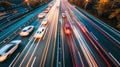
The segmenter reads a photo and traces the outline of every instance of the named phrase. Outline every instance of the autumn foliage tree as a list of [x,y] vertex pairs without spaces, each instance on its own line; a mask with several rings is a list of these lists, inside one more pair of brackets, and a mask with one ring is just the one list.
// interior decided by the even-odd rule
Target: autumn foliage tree
[[116,28],[116,27],[120,29],[120,0],[67,0],[70,2],[74,4],[87,11],[97,17],[101,19],[105,22]]
[[110,14],[109,19],[116,18],[118,22],[117,21],[117,26],[115,27],[120,28],[120,8],[116,9],[115,11]]
[[7,1],[0,1],[0,6],[1,6],[5,8],[11,7],[12,5],[13,4]]
[[39,4],[44,2],[45,3],[51,0],[25,0],[24,4],[25,4],[29,3],[30,7],[34,7],[38,5],[39,5]]
[[103,14],[103,13],[107,11],[104,10],[106,10],[108,5],[110,1],[111,0],[102,0],[98,1],[99,2],[95,5],[98,7],[96,7],[98,15],[99,16]]

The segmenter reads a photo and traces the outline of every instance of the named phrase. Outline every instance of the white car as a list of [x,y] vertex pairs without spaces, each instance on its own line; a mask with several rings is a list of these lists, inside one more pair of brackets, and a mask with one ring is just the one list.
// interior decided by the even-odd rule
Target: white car
[[40,27],[36,32],[34,35],[34,38],[38,38],[36,39],[41,38],[44,36],[46,28],[44,27]]
[[50,9],[52,9],[48,7],[48,8],[45,9],[49,11]]
[[47,9],[43,11],[46,13],[48,13],[50,9],[49,7],[47,8],[45,8]]
[[0,49],[0,62],[2,62],[6,60],[12,53],[13,55],[13,53],[18,47],[21,42],[21,40],[15,40],[13,41],[12,41],[8,44],[7,44],[1,48]]
[[54,4],[51,4],[47,7],[51,8],[53,5]]
[[62,13],[62,18],[66,18],[66,17],[65,13]]
[[50,11],[46,9],[46,10],[43,11],[46,13],[48,13]]
[[44,18],[41,24],[41,25],[45,25],[49,22],[48,21],[45,17],[45,20]]
[[21,35],[19,36],[27,36],[31,33],[29,32],[32,32],[34,28],[34,26],[26,26],[28,27],[24,27],[19,34]]
[[38,16],[38,18],[42,19],[43,18],[44,18],[46,14],[44,13],[40,13]]

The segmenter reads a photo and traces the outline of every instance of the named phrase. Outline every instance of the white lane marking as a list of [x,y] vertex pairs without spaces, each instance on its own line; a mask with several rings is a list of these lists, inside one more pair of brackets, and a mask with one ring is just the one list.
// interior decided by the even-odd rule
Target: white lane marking
[[83,67],[85,67],[81,56],[79,51],[78,50],[78,54]]
[[43,36],[43,41],[45,37],[46,36],[48,29],[49,28],[47,28],[44,35]]
[[107,53],[116,61],[119,66],[120,66],[120,64],[116,58],[109,52]]
[[33,67],[34,63],[36,59],[36,57],[34,57],[31,67]]
[[[56,57],[57,62],[56,67],[60,67],[58,66],[59,64],[58,65],[59,59],[59,36],[58,38],[58,42],[57,45],[58,43],[57,48],[57,59]],[[59,33],[58,32],[58,34],[59,34]]]
[[[39,39],[37,44],[36,44],[35,48],[32,53],[30,57],[26,66],[26,67],[30,67],[27,65],[29,65],[31,60],[32,60],[34,53],[35,55],[35,51],[36,51],[41,39]],[[34,42],[33,44],[35,44]],[[32,48],[31,47],[31,49],[32,49]]]
[[[120,33],[119,31],[107,24],[97,18],[98,19],[95,19],[97,22],[105,27],[118,36],[120,36],[119,34],[117,34]],[[115,33],[117,32],[118,32],[119,33]],[[113,31],[117,31],[115,32]],[[94,17],[93,16],[93,18],[94,18]]]
[[[95,18],[95,21],[98,21],[96,22],[102,25],[111,31],[118,36],[120,36],[119,34],[120,32],[114,28],[107,24],[95,17],[86,13],[82,10],[80,10],[90,17],[92,17],[92,19]],[[80,14],[81,14],[75,7],[74,9]],[[116,33],[117,31],[119,33]],[[116,32],[114,32],[115,30]],[[82,13],[82,15],[83,15],[83,14]],[[85,16],[84,15],[84,17],[85,17]],[[87,17],[86,16],[86,18],[87,18]]]
[[[30,51],[32,47],[36,40],[36,37],[35,39],[32,37],[31,39],[33,38],[35,40],[32,42],[32,44],[29,49],[27,53],[23,59],[20,65],[18,66],[21,67],[22,64]],[[33,33],[37,33],[36,32],[40,27],[42,25],[39,25],[38,29]],[[30,42],[32,41],[30,40],[28,44],[30,44]],[[26,48],[27,48],[27,47],[26,46]]]
[[65,56],[64,58],[65,54],[65,52],[64,48],[65,50],[64,44],[65,46],[64,42],[63,38],[64,40],[63,30],[63,26],[61,24],[61,32],[60,30],[61,34],[62,44],[62,48],[63,56],[62,54],[63,60],[63,67],[65,67]]
[[36,32],[37,31],[33,32],[33,33],[29,39],[29,42],[31,40]]
[[10,67],[11,67],[14,61],[16,60],[20,53],[18,53],[12,62],[9,66]]
[[60,20],[59,20],[62,26],[62,22],[63,24],[61,17]]
[[[104,30],[102,29],[104,28],[102,28],[96,24],[94,23],[92,24],[94,24],[104,32],[114,40],[119,44],[120,44],[120,41],[116,39],[115,38],[115,37],[108,33]],[[111,27],[112,29],[109,28],[106,28],[118,36],[120,36],[119,34],[120,32],[116,33],[113,31],[115,30],[111,30],[114,29]],[[105,27],[110,26],[106,24],[108,26],[102,25],[106,23],[103,22],[101,23],[95,19],[97,22]],[[82,14],[77,10],[75,9],[77,12],[89,20],[89,19]],[[87,15],[88,15],[88,14],[87,13]],[[91,21],[91,20],[90,19],[90,21]],[[117,31],[117,30],[116,29],[116,31]]]
[[[82,43],[81,39],[85,40],[81,37],[81,32],[79,36],[79,34],[76,30],[75,26],[74,28],[73,26],[74,32],[74,33],[78,41],[84,55],[90,67],[91,66],[92,67],[93,66],[91,61],[89,57],[85,48],[85,46],[81,46],[82,44]],[[86,43],[86,42],[85,41],[85,43]],[[84,50],[84,51],[83,52],[83,50]]]
[[120,44],[120,41],[119,41],[112,36],[108,33],[106,32],[102,29],[105,33],[118,43]]
[[99,39],[93,34],[95,33],[90,32],[91,35],[97,40]]
[[27,48],[29,45],[29,43],[33,40],[31,39],[27,44],[23,50],[18,58],[12,67],[14,67],[14,66],[17,62],[19,58],[20,60],[20,58],[23,53]]
[[20,67],[22,67],[22,65],[28,55],[28,54],[32,48],[32,47],[34,44],[36,40],[35,38],[33,42],[32,43],[32,44],[28,50],[28,51],[22,60],[22,61],[19,66]]
[[104,30],[100,27],[97,25],[95,25],[99,28],[111,38],[117,42],[119,45],[120,43],[120,41],[119,41],[116,39],[111,35]]
[[[20,27],[16,30],[14,32],[14,28],[12,28],[10,32],[8,32],[1,36],[0,37],[1,39],[3,37],[12,31],[13,31],[11,34],[11,35],[15,33],[16,33],[17,30],[19,30],[19,28],[20,28],[24,25],[20,26],[21,25],[17,26]],[[24,22],[27,23],[29,21]],[[10,36],[9,34],[8,38]],[[25,14],[25,16],[26,16],[26,15]],[[23,15],[23,17],[24,17],[24,16]],[[33,17],[33,16],[32,15],[32,17]],[[15,22],[15,21],[14,20],[14,22]],[[26,26],[26,25],[25,24],[25,26]]]

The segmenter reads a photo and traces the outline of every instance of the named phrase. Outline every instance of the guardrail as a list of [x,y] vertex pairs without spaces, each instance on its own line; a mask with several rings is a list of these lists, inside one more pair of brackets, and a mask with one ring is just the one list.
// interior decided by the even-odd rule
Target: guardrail
[[[16,37],[17,36],[19,31],[24,27],[28,25],[36,19],[37,19],[37,15],[39,14],[36,15],[29,20],[23,25],[18,28],[20,29],[18,29],[11,34],[6,38],[5,39],[3,38],[0,39],[1,40],[0,45],[0,47],[4,45],[5,44],[6,44]],[[48,3],[44,3],[39,6],[41,6],[45,4],[46,4]],[[24,15],[24,17],[28,16],[26,15],[28,14]],[[17,20],[13,22],[19,21]],[[35,7],[37,8],[39,7]],[[36,10],[37,10],[38,9],[36,9]],[[32,9],[32,11],[33,11],[33,10]],[[29,12],[29,11],[28,10],[28,12]],[[31,13],[31,12],[30,11],[30,13]],[[23,17],[22,16],[22,18],[23,18]]]
[[[1,31],[5,29],[9,26],[16,22],[17,21],[18,21],[26,16],[26,14],[25,16],[26,12],[23,12],[23,13],[15,15],[14,14],[14,18],[13,16],[10,20],[7,20],[4,22],[0,24],[0,28],[1,26],[0,31]],[[9,21],[12,20],[13,19],[17,16],[22,16],[20,15],[25,15],[21,17],[16,20],[15,20],[12,22]],[[6,24],[5,26],[2,25],[6,23],[8,23],[10,24]],[[10,22],[11,23],[9,23],[9,22]]]
[[[20,13],[11,17],[9,20],[7,20],[4,22],[0,24],[0,31],[4,30],[5,29],[9,26],[13,24],[14,22],[18,21],[26,16],[28,16],[26,15],[34,11],[34,9],[38,10],[36,9],[43,5],[48,3],[41,3],[41,4],[33,9],[30,10],[26,12],[26,11],[22,13]],[[14,21],[8,24],[6,24],[3,28],[3,24],[9,22],[14,19],[17,18],[18,18],[17,20]],[[22,17],[19,16],[25,15]],[[18,16],[19,17],[20,17],[19,19]]]
[[37,15],[36,15],[29,20],[23,25],[19,27],[20,28],[15,31],[10,35],[6,38],[1,41],[0,43],[0,47],[9,42],[17,36],[20,30],[24,27],[28,25],[36,19],[37,19]]

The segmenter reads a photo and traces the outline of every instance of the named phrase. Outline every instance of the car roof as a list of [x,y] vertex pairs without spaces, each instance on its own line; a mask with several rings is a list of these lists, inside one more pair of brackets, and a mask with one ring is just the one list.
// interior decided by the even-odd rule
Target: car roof
[[41,27],[37,30],[36,34],[38,31],[42,31],[43,28],[45,31],[45,27]]
[[12,43],[21,42],[21,40],[14,40],[9,43]]
[[44,18],[43,21],[47,21],[47,18]]
[[8,48],[12,46],[16,44],[8,44],[6,45],[1,48],[0,49],[0,55],[6,52],[7,49],[10,49]]
[[38,30],[41,30],[47,28],[45,27],[42,27],[38,28]]
[[38,15],[45,14],[43,15],[47,14],[43,12]]
[[26,30],[31,27],[35,27],[33,26],[27,26],[22,29],[25,30]]

